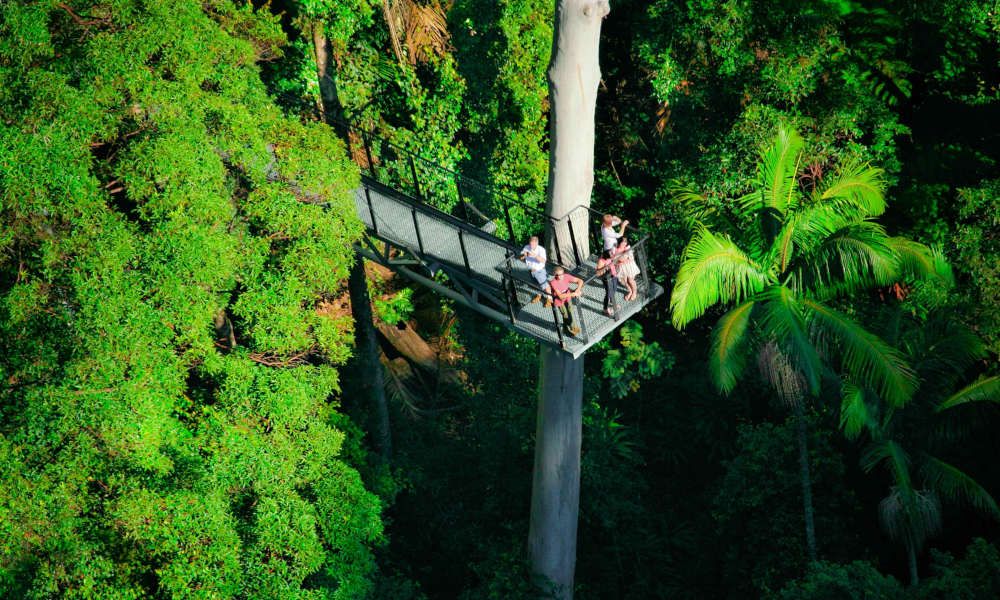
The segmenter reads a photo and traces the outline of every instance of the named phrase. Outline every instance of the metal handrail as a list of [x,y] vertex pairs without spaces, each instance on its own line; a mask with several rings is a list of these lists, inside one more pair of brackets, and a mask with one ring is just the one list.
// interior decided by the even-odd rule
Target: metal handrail
[[[488,197],[500,200],[499,206],[507,233],[506,241],[515,246],[519,241],[510,216],[510,207],[515,207],[536,218],[542,223],[549,223],[553,231],[559,225],[575,216],[579,211],[585,211],[588,216],[588,241],[581,254],[579,240],[572,240],[574,251],[580,259],[585,260],[592,254],[589,236],[598,234],[592,230],[590,218],[600,219],[604,213],[589,206],[579,205],[560,217],[553,217],[538,209],[498,189],[438,164],[371,131],[340,120],[335,120],[334,124],[359,137],[362,143],[368,170],[375,181],[382,183],[376,163],[379,157],[373,155],[371,141],[376,139],[384,146],[393,150],[398,157],[404,157],[408,164],[414,188],[418,196],[424,195],[414,162],[448,177],[454,182],[456,197],[468,214],[469,208],[483,221],[493,221],[481,209],[468,199],[468,190],[473,189],[485,193]],[[627,227],[630,237],[634,236],[638,242],[649,236],[631,224]],[[571,238],[575,235],[574,228],[569,228]],[[421,198],[413,198],[419,202]]]
[[[603,242],[600,230],[604,212],[581,204],[560,217],[554,217],[490,186],[435,163],[372,132],[339,121],[334,124],[346,128],[346,142],[353,147],[352,155],[363,150],[365,159],[361,165],[367,202],[375,235],[379,234],[379,225],[369,192],[390,193],[410,211],[419,255],[427,254],[418,214],[449,224],[457,230],[465,276],[489,283],[493,290],[497,280],[471,269],[466,237],[474,236],[503,250],[507,258],[495,267],[501,273],[499,293],[506,305],[511,323],[516,323],[521,302],[517,295],[521,291],[557,299],[534,281],[515,277],[513,263],[523,235],[516,234],[511,216],[512,206],[523,211],[523,215],[536,218],[545,233],[553,235],[549,243],[557,249],[565,249],[559,242],[559,232],[568,233],[572,251],[577,268],[565,270],[583,281],[582,290],[604,276],[595,272],[584,277],[586,262],[603,251]],[[631,253],[639,272],[636,278],[644,300],[648,300],[653,289],[644,247],[650,236],[631,224],[625,228],[631,242]],[[586,344],[590,341],[588,318],[579,297],[569,299],[571,310],[575,309]],[[427,202],[428,194],[443,193],[446,204],[463,208],[465,219]],[[561,346],[565,347],[559,312],[552,302],[552,321]],[[483,193],[491,201],[481,209],[469,200],[469,193]],[[495,227],[486,230],[473,224],[469,215]],[[586,240],[578,240],[582,219],[586,221]],[[421,181],[417,166],[433,170]],[[617,320],[618,299],[612,296],[613,317]],[[565,267],[561,251],[552,264]],[[506,226],[507,236],[496,235],[501,222]],[[373,143],[377,139],[379,153],[373,155]],[[435,178],[434,173],[446,175],[444,180]],[[525,234],[540,230],[530,228]],[[359,140],[364,149],[356,146]],[[517,221],[520,228],[523,217]]]

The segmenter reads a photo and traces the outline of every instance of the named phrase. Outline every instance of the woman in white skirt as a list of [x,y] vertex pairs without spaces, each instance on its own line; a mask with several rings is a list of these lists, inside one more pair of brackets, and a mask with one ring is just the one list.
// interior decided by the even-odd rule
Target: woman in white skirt
[[634,300],[637,296],[637,289],[636,278],[640,272],[634,258],[633,252],[628,242],[627,238],[623,236],[618,240],[618,244],[615,250],[615,260],[618,264],[617,273],[619,280],[627,287],[627,292],[624,298],[625,301]]

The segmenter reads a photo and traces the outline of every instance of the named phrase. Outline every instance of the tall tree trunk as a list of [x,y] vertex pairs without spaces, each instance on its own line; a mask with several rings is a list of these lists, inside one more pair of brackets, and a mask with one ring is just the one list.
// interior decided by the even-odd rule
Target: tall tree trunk
[[[577,209],[581,206],[589,207],[593,184],[596,98],[601,76],[599,65],[599,39],[602,20],[609,12],[608,0],[557,0],[552,54],[548,73],[551,108],[549,191],[547,214],[558,221],[549,231],[549,258],[571,267],[589,255],[587,210]],[[580,256],[574,256],[573,241],[575,237]],[[570,234],[570,221],[574,230]]]
[[[385,390],[383,368],[379,359],[379,351],[376,332],[373,320],[363,258],[358,255],[350,270],[348,284],[355,327],[356,348],[359,364],[358,383],[370,405],[374,417],[373,434],[374,444],[382,459],[390,459],[392,451],[391,433],[387,400]],[[317,69],[317,77],[320,93],[317,103],[322,120],[329,122],[339,111],[340,107],[334,80],[329,74],[329,52],[323,22],[314,20],[311,25],[312,50]]]
[[575,565],[579,504],[580,460],[582,427],[582,406],[583,358],[575,359],[563,351],[543,346],[540,352],[539,370],[540,390],[538,405],[528,550],[533,571],[541,588],[559,599],[572,598]]
[[[558,350],[543,346],[539,358],[539,394],[528,550],[532,571],[542,590],[561,600],[572,598],[575,566],[579,497],[582,416],[583,358],[576,359]],[[610,9],[607,0],[557,0],[552,54],[548,73],[551,102],[550,163],[547,215],[559,220],[579,206],[589,206],[593,183],[594,131],[597,89],[600,81],[599,42],[601,22]],[[587,252],[574,252],[569,226],[563,222],[548,226],[550,258],[571,266],[586,258]],[[573,226],[578,248],[587,246],[587,211],[577,211]]]
[[807,424],[804,409],[805,400],[801,399],[793,404],[797,430],[797,438],[800,472],[800,479],[803,501],[803,508],[807,549],[810,562],[815,562],[817,558],[817,551],[815,535],[814,510],[812,501],[811,482],[807,436]]
[[363,258],[358,256],[349,273],[349,292],[351,300],[352,312],[355,322],[355,336],[359,362],[359,383],[364,395],[370,402],[373,412],[373,438],[376,449],[382,458],[387,460],[391,457],[392,449],[391,433],[388,408],[385,391],[383,368],[379,359],[379,351],[375,328],[373,322]]
[[908,562],[910,574],[910,583],[911,587],[916,587],[919,583],[919,575],[918,571],[916,549],[912,543],[907,543],[906,546],[908,557]]

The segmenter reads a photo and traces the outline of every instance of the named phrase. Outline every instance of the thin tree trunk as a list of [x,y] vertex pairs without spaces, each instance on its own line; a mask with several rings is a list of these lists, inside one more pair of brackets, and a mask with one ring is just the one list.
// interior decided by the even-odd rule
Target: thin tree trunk
[[[363,258],[358,255],[350,270],[348,284],[352,313],[355,323],[355,336],[360,368],[358,382],[364,397],[368,400],[374,416],[373,437],[376,449],[382,458],[388,460],[392,453],[391,432],[387,399],[385,389],[383,368],[379,359],[379,351],[376,332],[373,320]],[[313,44],[313,55],[317,68],[317,77],[320,93],[318,100],[319,112],[324,121],[332,119],[340,107],[334,80],[329,74],[329,51],[323,23],[315,20],[310,27]]]
[[379,353],[375,329],[373,322],[363,258],[358,256],[349,273],[349,292],[351,300],[352,312],[355,322],[355,336],[359,362],[359,381],[364,397],[368,399],[373,410],[374,417],[373,438],[376,449],[382,458],[388,460],[392,453],[391,433],[388,408],[385,391],[383,368],[379,360]]
[[325,33],[324,24],[320,21],[315,21],[312,26],[313,53],[317,68],[317,73],[320,96],[318,104],[321,118],[324,122],[330,122],[340,110],[340,104],[334,79],[329,75],[329,45]]
[[[560,350],[542,346],[539,358],[539,394],[528,550],[532,571],[542,591],[560,600],[572,599],[579,509],[580,459],[582,427],[583,358],[575,359]],[[599,40],[602,19],[609,11],[608,0],[557,0],[552,54],[548,72],[551,109],[549,192],[547,214],[554,219],[561,219],[580,206],[588,207],[593,186],[594,132],[597,89],[600,81]],[[578,244],[575,252],[567,220],[547,224],[549,258],[570,267],[587,258],[587,219],[585,210],[578,210],[572,227]]]
[[916,550],[913,544],[906,544],[908,557],[908,562],[910,574],[910,583],[911,587],[916,587],[919,583],[919,575],[918,570]]
[[528,550],[532,567],[540,587],[559,599],[572,599],[579,504],[580,459],[582,426],[582,406],[583,357],[577,359],[559,350],[543,346],[540,352],[540,390],[538,406]]
[[807,424],[804,409],[804,399],[793,404],[797,430],[797,440],[800,470],[800,481],[802,492],[807,550],[810,562],[815,562],[817,558],[817,551],[815,535],[814,510],[812,501],[811,482],[807,436]]

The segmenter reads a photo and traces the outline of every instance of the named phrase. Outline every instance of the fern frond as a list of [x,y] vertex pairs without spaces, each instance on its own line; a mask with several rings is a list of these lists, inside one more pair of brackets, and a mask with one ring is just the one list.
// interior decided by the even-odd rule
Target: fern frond
[[861,219],[882,215],[886,208],[886,202],[884,197],[885,183],[882,170],[863,163],[849,162],[841,166],[834,176],[826,179],[818,192],[819,200],[857,219]]
[[899,353],[846,315],[817,301],[806,298],[801,301],[811,328],[812,337],[840,352],[842,367],[858,381],[873,389],[893,407],[903,406],[912,396],[917,386],[915,374]]
[[804,143],[800,135],[793,129],[781,127],[771,144],[765,148],[760,157],[758,185],[761,190],[763,207],[775,209],[784,214],[793,202],[789,199],[798,192],[795,177]]
[[709,361],[709,368],[713,381],[718,389],[724,393],[729,393],[735,386],[745,367],[747,355],[745,349],[746,335],[755,301],[748,301],[734,308],[721,317],[712,332],[712,342]]
[[929,487],[937,491],[947,498],[954,501],[962,501],[1000,521],[1000,509],[992,496],[977,482],[970,476],[952,465],[934,457],[927,457],[922,466],[921,473]]
[[941,411],[972,402],[1000,402],[1000,376],[983,377],[972,384],[953,394],[938,406],[936,410]]
[[825,240],[839,230],[852,223],[833,208],[822,204],[814,204],[800,208],[787,218],[782,228],[775,237],[769,252],[781,272],[785,272],[796,254],[813,252]]
[[903,276],[918,280],[936,279],[949,287],[954,285],[954,277],[950,266],[943,254],[938,250],[908,239],[900,237],[892,237],[888,239],[889,245],[897,255]]
[[865,429],[873,430],[877,425],[876,418],[868,404],[864,388],[849,382],[844,382],[841,393],[840,426],[847,438],[854,441],[861,433]]
[[763,289],[767,279],[766,273],[726,236],[717,236],[705,228],[700,228],[684,250],[682,261],[671,297],[672,322],[679,329],[700,316],[710,307],[718,303],[725,304],[743,301]]
[[718,206],[709,201],[706,195],[674,179],[669,185],[667,193],[671,201],[676,205],[684,220],[685,225],[688,229],[693,231],[701,227],[708,227],[714,229],[732,226],[727,216],[721,213]]
[[822,369],[822,362],[811,340],[802,310],[796,299],[793,291],[783,286],[777,286],[766,291],[760,296],[767,301],[763,305],[761,324],[764,337],[774,340],[779,344],[781,350],[808,385],[810,392],[814,395],[819,394]]
[[795,288],[808,290],[820,298],[831,298],[878,286],[887,286],[899,280],[899,263],[897,255],[888,244],[888,237],[882,227],[873,222],[865,222],[846,227],[829,236],[817,248],[795,260]]

